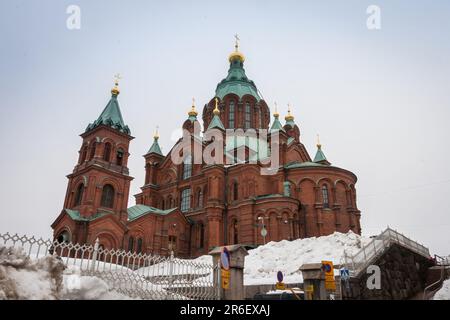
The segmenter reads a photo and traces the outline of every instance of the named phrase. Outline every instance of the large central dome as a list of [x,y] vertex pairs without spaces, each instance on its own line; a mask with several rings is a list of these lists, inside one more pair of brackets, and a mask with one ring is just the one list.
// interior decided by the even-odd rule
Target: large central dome
[[216,96],[222,100],[224,96],[230,93],[236,94],[240,98],[246,95],[250,95],[256,98],[257,101],[262,100],[258,93],[258,89],[256,88],[255,83],[246,76],[245,71],[243,67],[243,63],[244,59],[242,54],[237,51],[230,54],[230,66],[227,77],[220,82],[217,86],[216,91]]

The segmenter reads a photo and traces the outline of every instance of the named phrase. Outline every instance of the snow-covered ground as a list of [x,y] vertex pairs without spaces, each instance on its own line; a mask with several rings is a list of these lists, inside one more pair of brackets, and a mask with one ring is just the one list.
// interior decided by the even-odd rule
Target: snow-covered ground
[[15,248],[0,247],[0,300],[7,299],[45,300],[66,299],[88,299],[92,300],[105,299],[130,299],[130,298],[115,291],[111,290],[107,283],[99,278],[88,276],[82,276],[79,269],[76,265],[67,268],[62,261],[52,256],[48,256],[37,259],[30,259],[21,249]]
[[361,246],[367,244],[372,239],[362,237],[350,231],[346,234],[336,232],[328,236],[316,237],[301,239],[290,241],[285,240],[278,242],[272,242],[249,251],[249,255],[245,258],[244,279],[244,285],[263,284],[274,284],[277,278],[276,276],[278,271],[282,271],[284,275],[284,283],[299,283],[303,282],[301,271],[299,269],[303,264],[310,263],[319,263],[323,260],[331,261],[335,264],[340,264],[343,260],[345,250],[348,255],[355,255],[361,248]]
[[445,281],[444,282],[442,288],[435,294],[433,300],[450,300],[450,279],[449,279]]

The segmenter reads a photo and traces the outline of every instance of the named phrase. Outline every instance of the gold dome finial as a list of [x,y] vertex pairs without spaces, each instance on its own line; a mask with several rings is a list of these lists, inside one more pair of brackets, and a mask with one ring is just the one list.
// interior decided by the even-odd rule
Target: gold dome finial
[[220,111],[218,107],[218,99],[216,96],[215,101],[215,109],[213,110],[213,114],[218,116],[219,114],[220,116]]
[[116,74],[115,76],[114,74],[114,80],[115,86],[111,89],[111,93],[114,95],[118,95],[120,92],[118,85],[119,85],[119,80],[121,79],[121,75],[120,74]]
[[190,116],[194,116],[195,118],[198,114],[197,110],[196,112],[195,103],[195,98],[192,98],[192,105],[191,109],[188,114]]
[[321,146],[319,134],[317,134],[317,148],[320,149],[321,149]]
[[159,126],[157,126],[155,132],[154,136],[154,140],[158,140],[160,136],[159,135],[159,131],[158,133]]
[[294,120],[294,116],[291,113],[291,107],[289,103],[288,105],[288,113],[285,118],[286,121],[292,121]]
[[276,119],[277,117],[278,119],[279,115],[277,104],[275,101],[274,104],[275,109],[273,115]]
[[239,34],[235,34],[235,51],[233,52],[229,55],[229,59],[230,63],[234,60],[239,60],[244,63],[245,59],[244,55],[240,52],[239,51],[239,43],[240,39],[238,35]]

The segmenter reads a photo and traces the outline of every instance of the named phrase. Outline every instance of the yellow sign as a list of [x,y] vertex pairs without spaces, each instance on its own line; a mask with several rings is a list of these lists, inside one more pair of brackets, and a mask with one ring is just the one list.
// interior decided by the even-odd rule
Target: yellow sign
[[314,286],[312,285],[307,285],[305,289],[306,292],[314,292]]
[[285,290],[286,288],[284,283],[282,282],[277,282],[276,285],[276,289],[279,290]]
[[221,269],[221,276],[222,288],[226,290],[227,289],[229,289],[230,277],[230,272],[229,270]]
[[326,280],[325,283],[325,289],[331,291],[335,291],[336,289],[336,284],[334,280]]

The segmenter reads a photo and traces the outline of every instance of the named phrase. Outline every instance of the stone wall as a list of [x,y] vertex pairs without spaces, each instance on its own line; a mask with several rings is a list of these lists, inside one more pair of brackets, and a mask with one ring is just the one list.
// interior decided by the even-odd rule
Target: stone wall
[[367,288],[367,280],[370,275],[365,272],[360,273],[359,278],[351,278],[349,288],[343,287],[342,295],[344,299],[373,300],[403,300],[408,299],[416,295],[423,290],[425,286],[428,268],[432,266],[433,262],[398,245],[394,245],[373,264],[380,267],[381,275],[381,289],[373,289],[371,290]]

